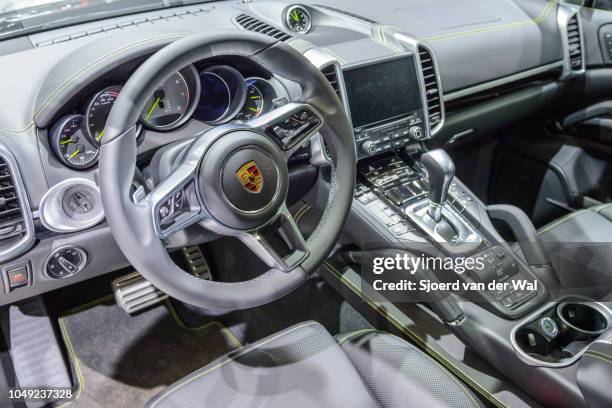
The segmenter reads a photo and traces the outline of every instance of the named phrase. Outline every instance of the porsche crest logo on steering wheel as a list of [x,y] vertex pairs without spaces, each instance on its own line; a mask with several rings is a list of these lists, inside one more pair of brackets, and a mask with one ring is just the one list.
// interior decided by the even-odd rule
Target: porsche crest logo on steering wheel
[[244,189],[249,192],[257,194],[261,192],[263,187],[263,177],[259,169],[254,161],[249,161],[240,167],[235,173]]

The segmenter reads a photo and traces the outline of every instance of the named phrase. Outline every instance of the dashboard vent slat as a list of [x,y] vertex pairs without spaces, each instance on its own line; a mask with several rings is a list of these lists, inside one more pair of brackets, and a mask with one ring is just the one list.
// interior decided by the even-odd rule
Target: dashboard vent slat
[[272,37],[284,42],[292,38],[289,34],[285,33],[277,28],[260,20],[246,14],[241,14],[236,18],[236,22],[242,27],[247,30],[256,32],[264,34]]
[[25,234],[24,217],[17,192],[14,178],[10,167],[4,158],[0,156],[0,240],[3,240]]
[[443,117],[443,111],[440,96],[440,86],[432,53],[425,47],[419,45],[418,50],[422,73],[423,75],[430,129],[431,134],[435,131],[437,126],[441,124]]
[[571,69],[575,71],[580,71],[583,66],[583,53],[581,39],[580,27],[578,22],[578,18],[576,14],[575,14],[568,20],[567,33],[569,53],[569,61]]
[[328,81],[336,93],[339,99],[342,101],[342,96],[340,86],[336,69],[336,65],[329,65],[321,70],[321,71]]

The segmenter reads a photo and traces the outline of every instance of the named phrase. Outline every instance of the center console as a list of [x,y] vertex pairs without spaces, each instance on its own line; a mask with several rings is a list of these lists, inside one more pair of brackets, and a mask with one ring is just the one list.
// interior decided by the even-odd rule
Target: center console
[[[501,288],[474,293],[464,294],[468,300],[475,302],[501,316],[513,318],[524,314],[538,305],[546,295],[544,286],[532,272],[527,264],[495,233],[482,204],[460,181],[447,172],[453,169],[443,161],[451,159],[423,155],[416,160],[406,155],[388,154],[383,157],[361,161],[359,167],[360,182],[355,191],[354,208],[370,223],[378,223],[390,233],[389,245],[404,250],[416,252],[431,250],[432,254],[443,254],[447,256],[480,259],[484,267],[459,274],[445,272],[439,279],[456,280],[458,276],[465,283],[482,283],[488,286],[491,282],[502,283]],[[512,281],[539,281],[534,287],[514,288]]]

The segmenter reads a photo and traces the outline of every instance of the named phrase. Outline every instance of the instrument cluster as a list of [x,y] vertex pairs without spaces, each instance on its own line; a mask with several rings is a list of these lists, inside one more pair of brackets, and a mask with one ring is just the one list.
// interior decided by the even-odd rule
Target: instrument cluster
[[[229,65],[214,65],[198,71],[194,65],[189,65],[164,80],[149,98],[140,116],[140,132],[144,129],[161,132],[176,130],[192,118],[212,125],[216,125],[232,121],[249,121],[273,109],[278,95],[277,90],[270,80],[255,76],[243,76],[241,72]],[[50,130],[49,141],[53,152],[64,165],[77,170],[88,169],[96,164],[99,156],[99,147],[104,137],[105,125],[112,107],[122,89],[122,84],[113,84],[95,92],[83,106],[82,112],[77,112],[61,117]]]

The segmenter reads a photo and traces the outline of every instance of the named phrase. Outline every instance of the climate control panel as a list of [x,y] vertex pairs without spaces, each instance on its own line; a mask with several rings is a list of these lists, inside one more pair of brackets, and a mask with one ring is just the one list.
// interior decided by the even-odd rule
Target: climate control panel
[[380,153],[395,150],[405,145],[425,139],[426,135],[423,124],[419,116],[416,114],[401,120],[371,128],[356,128],[354,131],[357,150],[357,154],[359,159],[372,156]]

